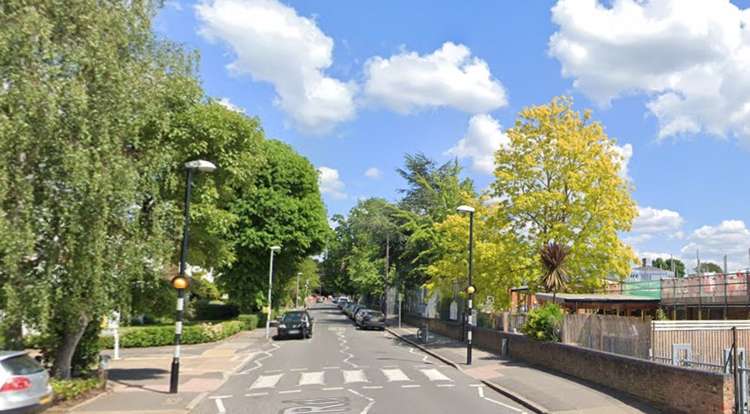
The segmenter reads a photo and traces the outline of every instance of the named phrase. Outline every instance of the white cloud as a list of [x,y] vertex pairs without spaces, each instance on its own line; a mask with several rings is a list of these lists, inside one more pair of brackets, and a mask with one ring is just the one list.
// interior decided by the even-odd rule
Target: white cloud
[[658,119],[660,126],[659,137],[705,132],[722,136],[730,133],[750,138],[750,9],[741,9],[726,0],[614,0],[609,7],[596,0],[560,0],[552,9],[552,19],[560,28],[549,40],[549,53],[561,62],[563,75],[574,78],[574,86],[593,99],[605,105],[614,98],[630,94],[647,94],[650,98],[647,107]]
[[695,230],[688,238],[689,243],[684,246],[681,250],[684,256],[694,257],[698,250],[702,261],[712,261],[722,266],[724,254],[728,256],[730,270],[747,267],[748,259],[748,248],[750,248],[750,232],[742,220],[724,220],[717,226],[705,225]]
[[375,179],[379,179],[382,175],[382,173],[378,168],[374,167],[370,167],[365,171],[364,175],[369,178]]
[[237,106],[230,101],[229,98],[224,97],[217,100],[215,102],[219,104],[232,111],[240,113],[245,114],[245,110],[238,106]]
[[328,167],[322,166],[318,168],[319,176],[319,184],[321,193],[329,195],[335,199],[343,199],[347,197],[344,191],[345,185],[340,179],[338,170]]
[[488,174],[492,174],[494,170],[494,159],[496,151],[502,147],[506,147],[511,143],[508,137],[502,130],[501,126],[498,121],[488,114],[481,114],[472,116],[469,121],[469,125],[465,136],[459,140],[456,146],[446,151],[446,154],[455,156],[461,159],[466,158],[471,158],[473,162],[472,167],[477,171]]
[[652,234],[645,233],[643,234],[639,234],[635,235],[627,236],[623,238],[623,242],[624,242],[631,245],[636,245],[650,240],[654,237],[653,236]]
[[614,149],[620,159],[618,161],[620,164],[620,168],[619,173],[622,178],[629,181],[633,181],[629,175],[629,162],[632,157],[633,153],[633,148],[631,144],[626,144],[621,146],[615,145]]
[[415,52],[404,51],[389,58],[373,57],[366,62],[364,69],[366,80],[364,90],[368,100],[385,106],[400,113],[408,113],[428,108],[443,107],[450,107],[471,113],[483,113],[507,105],[506,93],[502,84],[492,77],[488,64],[483,60],[472,56],[469,48],[463,45],[447,42],[431,54],[420,55]]
[[268,82],[273,85],[277,94],[276,104],[289,115],[299,129],[317,133],[329,131],[335,124],[352,119],[355,115],[354,94],[357,87],[352,83],[345,83],[325,75],[324,70],[332,65],[333,40],[321,31],[314,20],[298,15],[294,9],[274,0],[204,0],[194,8],[201,23],[200,33],[209,40],[222,41],[229,45],[236,58],[228,67],[231,72],[238,74],[250,74],[255,80]]
[[684,221],[678,212],[666,209],[657,209],[650,207],[642,207],[638,206],[638,216],[634,221],[632,231],[642,233],[660,233],[669,232],[673,234],[681,227]]

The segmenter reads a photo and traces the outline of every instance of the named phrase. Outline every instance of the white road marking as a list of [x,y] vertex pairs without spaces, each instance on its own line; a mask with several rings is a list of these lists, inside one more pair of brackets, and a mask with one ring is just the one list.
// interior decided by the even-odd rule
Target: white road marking
[[298,372],[305,371],[308,369],[306,368],[294,368],[292,369],[289,370],[293,372]]
[[262,375],[257,378],[254,383],[250,386],[250,390],[261,388],[274,388],[278,383],[284,374],[278,374],[274,375]]
[[316,372],[306,372],[302,373],[298,385],[302,386],[303,385],[315,385],[313,384],[324,385],[324,371],[318,371]]
[[263,374],[273,374],[280,373],[283,371],[281,370],[266,370],[268,371],[264,371]]
[[272,353],[280,348],[280,346],[274,343],[275,344],[271,344],[273,348],[272,350],[259,352],[259,354],[264,354],[264,356],[253,361],[252,362],[256,365],[253,367],[236,374],[237,375],[244,375],[248,374],[253,371],[262,367],[262,361],[273,356]]
[[344,382],[348,384],[348,383],[369,382],[366,377],[363,370],[343,370]]
[[383,368],[398,368],[398,365],[385,365],[387,366],[383,366]]
[[232,397],[232,395],[225,395],[223,396],[215,396],[209,397],[209,399],[213,399],[215,402],[217,409],[218,413],[225,413],[226,411],[225,407],[223,404],[223,399]]
[[436,369],[432,368],[430,369],[421,369],[420,371],[426,376],[427,376],[430,381],[452,381],[452,380]]
[[448,384],[436,384],[437,387],[455,387],[455,384],[450,383]]
[[281,391],[277,392],[280,394],[288,394],[295,393],[299,393],[303,390],[297,389],[295,390],[289,390]]
[[519,413],[525,414],[525,412],[524,411],[512,406],[495,400],[484,396],[483,386],[478,386],[480,387],[477,387],[479,397],[487,401],[504,407]]
[[340,369],[340,367],[338,366],[327,366],[329,367],[324,367],[321,369],[328,370],[333,370]]
[[482,384],[469,384],[470,387],[484,387],[484,385]]
[[362,389],[381,389],[384,387],[382,386],[362,386]]
[[326,388],[322,388],[323,391],[337,391],[345,389],[342,387],[328,387]]
[[267,396],[268,394],[268,392],[260,392],[256,393],[248,393],[244,395],[247,397],[254,397]]
[[369,401],[368,405],[359,413],[362,414],[367,414],[372,406],[374,405],[375,401],[374,399],[369,397],[354,390],[350,389],[348,389],[348,391],[362,398],[364,398]]
[[404,373],[404,372],[399,369],[381,369],[381,370],[388,380],[388,382],[409,381],[411,380]]
[[410,384],[408,385],[402,385],[401,388],[417,388],[421,387],[421,385],[415,384]]

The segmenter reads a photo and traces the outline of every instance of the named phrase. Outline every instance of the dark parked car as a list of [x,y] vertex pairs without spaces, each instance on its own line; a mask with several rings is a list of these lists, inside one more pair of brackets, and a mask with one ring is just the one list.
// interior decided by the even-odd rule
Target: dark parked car
[[379,311],[368,309],[360,310],[357,314],[355,321],[358,327],[362,329],[374,329],[385,330],[385,318],[383,313]]
[[358,304],[356,304],[349,308],[348,316],[349,316],[353,321],[355,317],[357,312],[358,311],[363,308],[364,308],[364,305]]
[[280,338],[292,337],[293,336],[303,338],[310,338],[313,333],[313,319],[307,311],[303,310],[286,312],[279,321],[277,328],[277,337]]
[[35,413],[41,411],[52,402],[52,390],[49,384],[49,377],[47,371],[35,360],[22,351],[0,351],[0,413]]
[[358,315],[368,310],[365,306],[360,305],[354,310],[351,316],[352,320],[354,320],[356,324],[356,322]]

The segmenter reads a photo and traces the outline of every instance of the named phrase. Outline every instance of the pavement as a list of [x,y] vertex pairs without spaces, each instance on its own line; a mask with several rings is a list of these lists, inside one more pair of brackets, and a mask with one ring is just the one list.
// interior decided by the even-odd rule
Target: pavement
[[457,369],[526,408],[531,412],[564,414],[571,413],[610,413],[614,414],[627,413],[659,413],[656,409],[616,391],[561,374],[552,372],[473,347],[472,354],[472,365],[466,365],[466,344],[431,332],[426,345],[417,335],[417,328],[405,324],[399,329],[397,323],[388,329],[407,343],[411,344],[453,366]]
[[263,328],[249,332],[242,332],[232,337],[215,343],[195,345],[184,345],[182,349],[179,394],[168,394],[170,369],[172,360],[173,347],[163,347],[128,349],[121,350],[120,360],[111,360],[109,364],[107,392],[70,408],[52,408],[46,412],[56,412],[90,414],[187,414],[211,392],[217,389],[229,379],[231,375],[272,345],[266,338]]

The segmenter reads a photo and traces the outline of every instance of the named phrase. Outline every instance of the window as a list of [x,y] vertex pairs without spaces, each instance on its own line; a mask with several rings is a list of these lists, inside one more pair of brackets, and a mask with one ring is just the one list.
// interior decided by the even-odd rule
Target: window
[[9,358],[1,362],[3,368],[12,375],[28,375],[40,372],[44,370],[36,361],[27,355],[21,355]]

